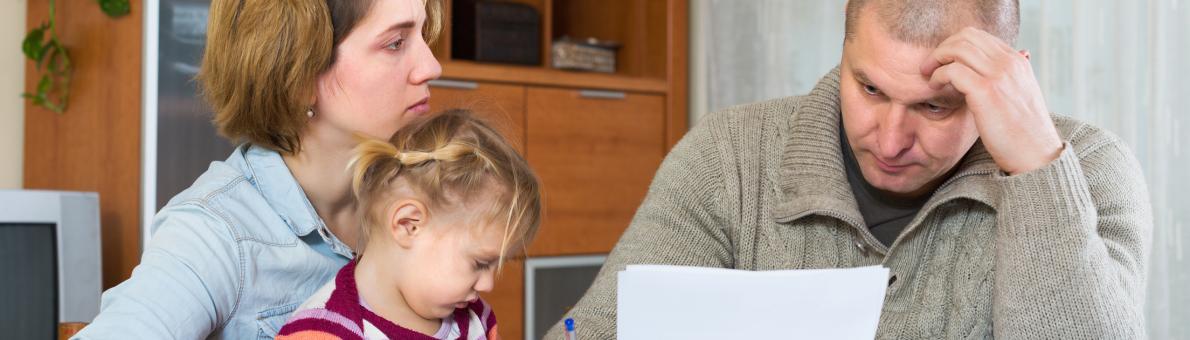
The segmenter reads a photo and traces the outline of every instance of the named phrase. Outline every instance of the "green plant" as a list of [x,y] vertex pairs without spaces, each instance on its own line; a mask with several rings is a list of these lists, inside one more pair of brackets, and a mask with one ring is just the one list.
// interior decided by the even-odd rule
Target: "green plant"
[[[42,74],[34,93],[23,93],[22,97],[31,101],[36,106],[40,106],[60,114],[66,110],[68,101],[70,80],[73,70],[67,49],[58,41],[55,28],[56,7],[55,0],[49,0],[49,20],[28,33],[22,43],[22,51],[25,56],[36,63],[37,71]],[[127,15],[130,11],[129,0],[96,0],[103,12],[113,18]]]

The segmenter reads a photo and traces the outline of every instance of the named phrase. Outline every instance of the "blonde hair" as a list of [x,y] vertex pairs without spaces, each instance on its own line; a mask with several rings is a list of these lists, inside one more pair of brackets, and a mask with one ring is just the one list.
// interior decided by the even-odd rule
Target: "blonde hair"
[[402,128],[387,142],[368,138],[360,143],[351,162],[353,169],[353,190],[360,204],[365,210],[363,218],[364,239],[368,238],[372,228],[384,223],[383,206],[398,179],[411,186],[412,191],[426,198],[431,209],[459,203],[452,198],[466,199],[479,196],[487,189],[496,188],[496,197],[490,218],[503,221],[505,230],[500,250],[500,263],[504,262],[506,253],[514,247],[520,247],[522,251],[535,235],[541,220],[541,197],[538,179],[527,163],[500,134],[487,123],[466,110],[450,110]]
[[[300,134],[307,121],[306,115],[318,76],[330,68],[336,57],[335,49],[368,13],[374,1],[370,0],[213,0],[210,6],[205,48],[200,69],[197,76],[203,97],[215,113],[214,122],[220,134],[233,141],[242,140],[280,152],[292,154],[300,151]],[[427,17],[423,32],[427,41],[433,41],[442,30],[442,0],[424,0]]]

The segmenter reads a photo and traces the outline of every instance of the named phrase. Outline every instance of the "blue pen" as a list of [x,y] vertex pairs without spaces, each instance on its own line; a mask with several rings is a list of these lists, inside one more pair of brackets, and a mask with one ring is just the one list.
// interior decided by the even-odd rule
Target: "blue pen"
[[572,318],[568,318],[564,320],[565,328],[565,340],[578,340],[577,334],[575,328],[575,322]]

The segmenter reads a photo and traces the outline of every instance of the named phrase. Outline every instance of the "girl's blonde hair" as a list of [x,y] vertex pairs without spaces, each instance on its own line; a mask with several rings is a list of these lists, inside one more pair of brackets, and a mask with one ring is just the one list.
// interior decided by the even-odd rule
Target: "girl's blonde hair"
[[501,247],[500,263],[504,261],[509,249],[519,248],[523,251],[538,229],[542,212],[539,182],[529,165],[494,127],[465,110],[450,110],[426,119],[412,123],[398,131],[388,142],[366,138],[356,149],[356,154],[351,163],[354,172],[353,190],[360,204],[365,210],[363,218],[364,238],[369,237],[370,229],[380,223],[387,223],[383,214],[384,206],[398,178],[412,187],[412,191],[426,198],[430,209],[451,205],[475,197],[492,197],[490,190],[495,188],[494,205],[488,212],[496,223],[503,222],[505,230]]

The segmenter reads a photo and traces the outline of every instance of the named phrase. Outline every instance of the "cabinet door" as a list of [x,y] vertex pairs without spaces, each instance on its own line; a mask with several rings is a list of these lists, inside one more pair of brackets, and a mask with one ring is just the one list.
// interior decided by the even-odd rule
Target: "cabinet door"
[[[468,81],[436,80],[431,83],[431,107],[434,112],[458,108],[470,110],[485,118],[504,134],[523,156],[525,149],[525,86],[509,85]],[[482,294],[484,300],[491,304],[499,321],[499,331],[502,338],[513,339],[522,339],[524,301],[523,282],[523,261],[518,260],[505,263],[502,271],[497,277],[493,291]]]
[[431,97],[430,101],[431,109],[436,112],[451,109],[468,109],[485,118],[504,134],[520,153],[524,154],[525,96],[525,87],[518,85],[510,85],[469,81],[441,80],[431,81]]
[[482,298],[491,305],[498,321],[498,332],[501,339],[523,339],[524,315],[525,311],[524,302],[524,260],[518,259],[505,262],[501,271],[495,276],[495,284],[491,292],[481,294]]
[[538,256],[605,253],[610,251],[628,225],[647,192],[648,187],[665,154],[664,96],[614,92],[590,91],[529,87],[527,99],[527,153],[529,161],[543,182],[545,218],[537,238],[530,247],[530,256]]

